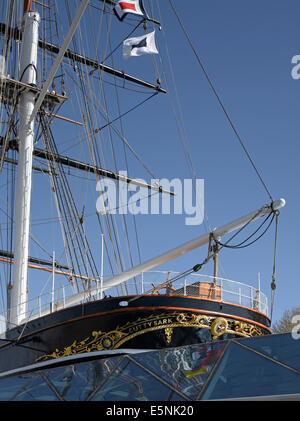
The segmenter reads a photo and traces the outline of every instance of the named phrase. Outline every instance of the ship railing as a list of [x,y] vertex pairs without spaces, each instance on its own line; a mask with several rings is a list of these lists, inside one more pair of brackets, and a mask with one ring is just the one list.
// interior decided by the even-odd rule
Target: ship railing
[[[259,286],[255,287],[239,282],[224,278],[207,275],[193,273],[178,279],[180,272],[160,271],[150,271],[141,274],[139,278],[140,294],[165,294],[187,296],[220,301],[225,303],[234,304],[250,308],[258,311],[268,316],[268,300],[265,294],[261,291]],[[127,289],[131,288],[129,292],[134,293],[134,288],[138,280],[134,282],[127,282]]]
[[[94,294],[90,293],[89,289],[85,289],[86,297],[85,301],[91,301],[111,296],[155,294],[165,294],[177,296],[195,297],[210,300],[214,300],[226,303],[239,305],[256,310],[268,316],[268,301],[266,296],[259,288],[224,278],[200,274],[190,274],[184,277],[180,277],[180,273],[168,271],[149,271],[141,274],[135,278],[127,281],[123,288],[119,286],[115,289],[101,289],[102,284],[100,281],[96,283],[96,295],[95,292],[95,285],[91,285]],[[44,293],[27,301],[27,315],[24,314],[24,320],[33,319],[66,307],[66,303],[67,299],[82,290],[76,283],[70,282],[68,284]],[[0,333],[4,330],[2,326],[5,326],[8,315],[3,312],[0,316]]]

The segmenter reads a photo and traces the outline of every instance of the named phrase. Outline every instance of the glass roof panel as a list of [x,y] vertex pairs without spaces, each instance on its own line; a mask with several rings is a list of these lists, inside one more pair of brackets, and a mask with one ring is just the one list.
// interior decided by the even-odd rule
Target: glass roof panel
[[200,399],[202,400],[215,399],[227,399],[244,397],[279,395],[299,393],[300,385],[300,375],[297,374],[263,357],[232,342],[227,349],[209,383]]
[[94,394],[90,395],[90,400],[105,401],[171,401],[184,400],[184,398],[179,395],[174,391],[170,389],[127,358],[124,359],[114,372],[109,377]]
[[36,373],[32,374],[28,373],[30,374],[25,374],[7,378],[0,381],[0,400],[3,401],[55,401],[60,400],[47,384],[40,374]]
[[59,367],[45,371],[48,378],[61,396],[67,400],[78,401],[82,401],[87,399],[90,393],[91,393],[102,383],[111,372],[120,358],[114,358],[102,359]]
[[[300,370],[300,341],[294,340],[290,333],[260,337],[235,339],[229,342],[229,346],[224,352],[224,348],[228,341],[224,341],[165,349],[149,352],[118,356],[78,362],[68,365],[49,368],[38,372],[20,374],[0,380],[0,401],[42,401],[61,400],[80,401],[91,400],[114,401],[138,401],[147,400],[154,401],[191,400],[229,399],[233,398],[291,394],[300,392],[300,375],[293,370]],[[282,366],[275,361],[290,366],[291,370]],[[267,357],[273,358],[274,362]]]
[[300,371],[300,339],[294,339],[290,333],[286,333],[282,334],[277,334],[258,337],[237,340],[243,344],[269,356],[274,359],[279,361],[295,369]]
[[209,344],[201,344],[177,348],[166,349],[144,354],[133,355],[130,357],[160,377],[174,388],[182,392],[191,399],[196,399],[210,372],[216,362],[221,355],[226,342],[222,341]]

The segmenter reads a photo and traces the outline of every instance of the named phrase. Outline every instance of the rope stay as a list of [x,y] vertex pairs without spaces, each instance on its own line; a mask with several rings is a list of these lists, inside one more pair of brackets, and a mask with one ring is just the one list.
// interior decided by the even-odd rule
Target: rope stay
[[276,258],[277,246],[278,226],[278,218],[280,213],[281,212],[277,211],[275,213],[275,231],[274,248],[273,267],[272,277],[271,286],[271,304],[270,315],[270,317],[272,321],[273,312],[275,297],[276,283],[275,279],[276,267]]
[[[232,129],[242,148],[254,170],[258,178],[271,201],[272,204],[274,200],[256,165],[255,164],[242,139],[217,91],[202,62],[181,20],[173,4],[172,0],[168,0],[172,9],[185,36],[208,83],[227,119]],[[267,232],[275,217],[275,236],[273,269],[271,287],[271,309],[270,313],[272,318],[274,303],[274,298],[276,287],[275,275],[276,265],[276,258],[278,227],[278,219],[280,212],[278,211],[273,211],[268,215],[261,224],[250,236],[240,243],[235,245],[231,245],[227,244],[241,231],[239,231],[224,244],[219,241],[220,240],[215,239],[216,244],[220,244],[221,248],[225,247],[234,249],[238,249],[250,246],[257,241]],[[259,236],[249,243],[244,244],[257,233],[268,220],[271,216],[271,220],[263,232]],[[201,265],[208,262],[213,255],[207,257]]]
[[[208,253],[206,258],[202,262],[195,265],[191,268],[175,276],[174,278],[168,279],[168,285],[172,285],[176,281],[195,272],[197,272],[206,264],[218,254],[222,248],[230,248],[235,249],[247,247],[251,245],[255,242],[259,240],[267,232],[275,218],[276,222],[275,239],[274,261],[273,270],[272,282],[271,287],[273,292],[276,288],[275,283],[275,276],[276,254],[277,232],[279,211],[274,211],[270,212],[264,220],[254,232],[243,241],[236,245],[230,246],[229,242],[239,234],[243,230],[248,226],[257,215],[256,213],[253,218],[244,225],[233,235],[224,243],[221,243],[218,239],[214,237],[213,230],[210,234],[210,238],[208,246]],[[245,245],[244,243],[254,236],[263,226],[268,220],[272,216],[271,220],[267,226],[264,230],[256,239],[249,243]],[[274,298],[272,296],[271,307],[271,314],[272,316]],[[220,247],[212,247],[212,241],[214,241],[215,245]],[[154,288],[146,293],[151,293],[155,288]],[[137,299],[139,297],[135,297],[133,300]],[[242,247],[239,245],[243,245]]]
[[184,26],[180,19],[179,15],[178,15],[174,6],[172,0],[168,0],[174,13],[185,36],[195,56],[197,61],[200,66],[207,81],[214,94],[226,117],[237,138],[249,161],[263,186],[265,190],[272,202],[274,200],[269,190],[264,181],[248,151],[241,137],[230,116],[214,85],[205,68]]

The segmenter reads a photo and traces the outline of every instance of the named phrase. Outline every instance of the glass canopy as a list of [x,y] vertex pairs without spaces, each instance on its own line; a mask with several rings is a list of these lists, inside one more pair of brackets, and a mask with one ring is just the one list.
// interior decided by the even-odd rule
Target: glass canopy
[[250,338],[233,339],[204,344],[199,344],[182,347],[134,353],[134,350],[120,355],[113,354],[85,355],[79,360],[69,359],[59,364],[53,360],[46,365],[33,367],[30,371],[22,370],[12,375],[0,378],[0,401],[167,401],[189,401],[268,397],[300,394],[300,340],[293,339],[290,333]]

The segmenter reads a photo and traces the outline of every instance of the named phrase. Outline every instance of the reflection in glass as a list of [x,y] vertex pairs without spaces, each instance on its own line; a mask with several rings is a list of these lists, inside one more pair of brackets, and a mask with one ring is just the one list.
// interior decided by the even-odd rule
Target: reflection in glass
[[53,385],[57,390],[59,394],[63,399],[75,401],[85,401],[91,393],[104,382],[107,376],[112,372],[114,367],[119,360],[119,358],[111,358],[109,359],[104,359],[75,364],[57,368],[47,371],[46,374]]
[[222,353],[226,342],[215,342],[210,344],[202,344],[177,348],[166,349],[144,354],[132,355],[131,358],[170,384],[174,388],[183,393],[191,399],[195,399],[214,365]]
[[222,359],[205,390],[200,400],[217,399],[226,399],[242,397],[264,396],[299,393],[300,383],[300,376],[293,372],[278,365],[265,358],[232,342],[227,349]]
[[58,398],[38,372],[33,374],[26,374],[13,377],[1,380],[0,385],[0,401],[53,401],[58,400]]
[[295,340],[290,333],[283,333],[285,334],[280,334],[264,336],[254,338],[244,339],[239,340],[243,344],[269,356],[274,359],[283,363],[295,369],[300,371],[300,340]]
[[[104,401],[140,401],[144,400],[157,401],[203,400],[290,394],[300,393],[300,375],[294,370],[300,370],[300,342],[293,339],[289,333],[229,341],[217,341],[210,343],[172,348],[127,355],[100,358],[68,364],[28,373],[15,375],[7,378],[0,379],[0,401],[51,401],[56,400],[79,401],[97,400]],[[280,362],[292,368],[283,367]]]
[[103,385],[90,396],[90,400],[105,401],[137,401],[158,400],[162,401],[175,400],[182,400],[182,398],[152,376],[132,362],[129,359],[125,358],[111,376],[105,381]]

